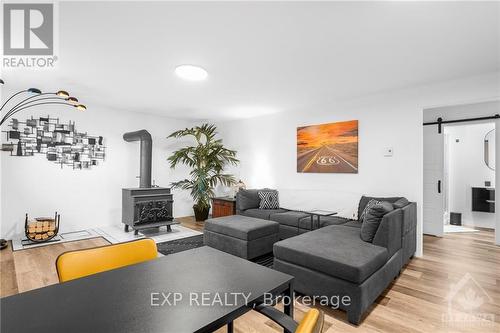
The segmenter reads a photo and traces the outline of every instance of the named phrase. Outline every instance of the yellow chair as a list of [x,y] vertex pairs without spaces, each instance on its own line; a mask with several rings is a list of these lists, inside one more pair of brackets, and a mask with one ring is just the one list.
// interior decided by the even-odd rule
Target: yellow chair
[[309,310],[304,317],[299,323],[295,322],[293,319],[282,312],[271,306],[261,304],[254,307],[255,310],[269,318],[278,324],[282,327],[288,332],[301,333],[321,333],[323,328],[324,322],[324,313],[319,310],[314,308]]
[[127,242],[87,249],[73,251],[62,253],[56,260],[56,267],[60,283],[63,282],[114,269],[150,260],[157,258],[157,248],[154,240],[147,238]]
[[324,314],[320,310],[314,309],[310,309],[306,314],[299,324],[295,332],[296,333],[321,333],[323,328],[324,318]]

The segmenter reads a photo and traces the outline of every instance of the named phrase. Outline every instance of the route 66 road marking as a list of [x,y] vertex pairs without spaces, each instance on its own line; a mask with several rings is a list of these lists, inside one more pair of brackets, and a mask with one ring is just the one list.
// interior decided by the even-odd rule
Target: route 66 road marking
[[316,163],[319,165],[325,166],[332,165],[336,165],[340,163],[339,159],[335,156],[321,156],[317,159]]

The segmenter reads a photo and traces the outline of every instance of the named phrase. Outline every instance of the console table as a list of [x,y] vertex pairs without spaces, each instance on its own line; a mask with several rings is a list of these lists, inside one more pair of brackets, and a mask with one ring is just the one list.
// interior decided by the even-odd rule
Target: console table
[[235,215],[236,213],[236,199],[232,197],[214,197],[216,198],[212,198],[212,218],[222,217],[224,216]]

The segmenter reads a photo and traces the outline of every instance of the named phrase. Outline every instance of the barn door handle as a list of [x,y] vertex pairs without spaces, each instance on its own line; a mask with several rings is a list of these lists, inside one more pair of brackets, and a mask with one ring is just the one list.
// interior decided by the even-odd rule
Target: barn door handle
[[441,180],[438,180],[438,193],[441,193]]

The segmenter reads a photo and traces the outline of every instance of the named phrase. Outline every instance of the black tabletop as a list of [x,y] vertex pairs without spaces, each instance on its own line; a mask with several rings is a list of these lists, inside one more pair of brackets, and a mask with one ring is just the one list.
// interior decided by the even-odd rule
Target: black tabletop
[[[248,311],[243,295],[249,296],[249,301],[256,300],[268,292],[280,293],[286,290],[293,277],[208,247],[202,247],[155,259],[151,261],[106,272],[0,299],[1,325],[1,332],[51,332],[93,332],[97,333],[106,332],[200,332],[213,330]],[[220,297],[225,297],[222,301],[225,305],[220,304]],[[174,297],[181,298],[175,302]]]

